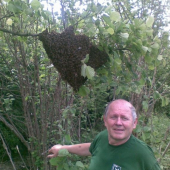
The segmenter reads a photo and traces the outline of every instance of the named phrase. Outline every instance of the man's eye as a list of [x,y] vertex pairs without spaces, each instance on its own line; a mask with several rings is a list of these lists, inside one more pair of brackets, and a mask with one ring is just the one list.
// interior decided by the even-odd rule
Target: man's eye
[[110,117],[113,119],[114,119],[118,118],[115,116]]
[[123,116],[122,120],[128,120],[128,118],[124,117]]

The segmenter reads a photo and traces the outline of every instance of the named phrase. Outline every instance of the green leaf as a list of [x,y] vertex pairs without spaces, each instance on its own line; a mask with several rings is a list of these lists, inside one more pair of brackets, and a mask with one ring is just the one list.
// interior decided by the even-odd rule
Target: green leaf
[[76,163],[76,167],[77,166],[81,168],[84,168],[84,166],[82,162],[81,161],[77,161]]
[[69,134],[66,134],[64,137],[67,144],[70,144],[71,142],[71,138]]
[[147,52],[148,51],[148,47],[142,46],[143,51]]
[[145,62],[147,63],[151,63],[153,59],[152,58],[150,55],[146,55],[145,58]]
[[165,100],[165,104],[168,105],[169,103],[169,98],[166,97]]
[[50,161],[49,161],[52,166],[57,166],[57,169],[62,169],[63,165],[66,160],[66,157],[57,157],[59,156],[52,158],[51,157]]
[[58,153],[58,156],[61,157],[68,156],[69,154],[68,150],[66,149],[60,149]]
[[52,166],[57,166],[57,157],[53,157],[55,158],[51,158],[49,161]]
[[158,49],[159,49],[159,44],[157,43],[153,43],[155,44],[151,45],[151,48]]
[[9,4],[7,7],[8,10],[15,13],[16,9],[16,8],[13,4]]
[[142,134],[142,138],[144,142],[146,139],[145,133],[143,131]]
[[86,77],[86,69],[87,65],[85,64],[84,63],[81,67],[81,75],[84,77]]
[[90,91],[89,88],[85,87],[86,86],[81,86],[79,89],[78,93],[80,96],[84,96],[88,95]]
[[41,6],[41,3],[37,0],[32,0],[31,5],[31,6],[34,10],[38,10]]
[[89,60],[89,54],[86,54],[86,57],[82,60],[80,61],[83,63],[87,63]]
[[[70,170],[68,163],[64,163],[63,166],[64,170]],[[57,170],[58,170],[58,169],[57,168]],[[62,168],[62,170],[63,170],[63,169]]]
[[155,91],[153,95],[154,99],[159,99],[160,97],[160,95],[158,91]]
[[106,24],[110,25],[111,23],[110,17],[104,14],[102,17],[103,19],[106,23]]
[[117,12],[112,12],[110,15],[110,19],[113,21],[119,21],[121,18],[119,13]]
[[88,79],[92,79],[94,77],[95,73],[94,69],[92,67],[88,66],[86,68],[86,75]]
[[146,132],[150,132],[151,131],[151,127],[145,126],[144,125],[143,131]]
[[166,102],[165,97],[162,97],[162,106],[163,108],[166,104]]
[[144,111],[145,109],[145,112],[148,108],[148,102],[147,101],[143,101],[142,103]]
[[150,65],[148,66],[149,70],[154,70],[155,66],[154,68],[154,65]]
[[116,57],[114,61],[119,65],[121,65],[122,62],[121,59],[117,58]]
[[152,26],[154,22],[154,17],[150,16],[149,16],[146,21],[146,25],[149,27],[153,27]]
[[98,26],[100,25],[100,20],[98,18],[95,22],[95,25]]
[[145,83],[145,79],[143,78],[142,77],[139,81],[140,85],[144,85]]

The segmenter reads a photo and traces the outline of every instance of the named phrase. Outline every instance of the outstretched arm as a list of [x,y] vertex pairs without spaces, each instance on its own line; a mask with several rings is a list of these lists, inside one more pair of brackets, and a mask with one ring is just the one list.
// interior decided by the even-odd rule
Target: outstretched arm
[[49,153],[48,158],[52,158],[58,156],[58,153],[60,149],[67,149],[69,153],[75,154],[81,156],[90,156],[91,154],[89,150],[89,148],[91,144],[92,143],[81,143],[83,144],[68,145],[54,145],[49,151]]

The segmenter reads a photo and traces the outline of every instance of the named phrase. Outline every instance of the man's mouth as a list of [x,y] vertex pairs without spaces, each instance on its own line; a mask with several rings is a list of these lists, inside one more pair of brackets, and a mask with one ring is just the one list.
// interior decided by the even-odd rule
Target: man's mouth
[[123,132],[125,130],[121,129],[114,129],[114,131],[119,132]]

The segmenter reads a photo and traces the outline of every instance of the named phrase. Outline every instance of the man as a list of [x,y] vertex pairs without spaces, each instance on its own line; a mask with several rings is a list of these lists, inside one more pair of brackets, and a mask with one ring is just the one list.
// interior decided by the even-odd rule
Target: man
[[137,124],[137,117],[135,109],[130,103],[123,99],[119,99],[109,103],[106,109],[104,116],[103,116],[106,129],[98,134],[92,143],[87,143],[72,145],[56,145],[52,147],[49,151],[49,158],[55,157],[60,149],[67,149],[71,153],[83,156],[92,156],[90,165],[88,170],[161,170],[155,158],[151,148],[144,143],[133,136],[132,133],[133,129],[135,129]]

